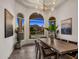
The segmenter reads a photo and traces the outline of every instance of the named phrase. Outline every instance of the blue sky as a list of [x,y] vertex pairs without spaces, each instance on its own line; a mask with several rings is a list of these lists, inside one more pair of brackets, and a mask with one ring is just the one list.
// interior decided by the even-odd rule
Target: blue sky
[[[55,22],[52,22],[52,25],[55,25]],[[50,22],[47,23],[50,25]]]
[[[16,20],[16,25],[18,28],[18,17]],[[24,19],[22,19],[22,26],[24,26]]]
[[[37,18],[33,19],[30,19],[30,25],[32,25],[36,24],[40,26],[43,26],[44,24],[44,20],[41,18]],[[18,28],[18,17],[16,20],[16,25]],[[22,21],[22,27],[24,24],[24,18]]]
[[30,25],[32,25],[36,24],[40,26],[43,26],[44,24],[44,20],[41,18],[37,18],[33,19],[30,19]]

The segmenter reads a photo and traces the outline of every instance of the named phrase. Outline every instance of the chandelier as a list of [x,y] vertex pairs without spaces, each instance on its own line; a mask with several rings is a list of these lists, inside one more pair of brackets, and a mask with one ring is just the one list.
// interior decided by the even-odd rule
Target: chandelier
[[56,2],[56,0],[37,0],[38,6],[37,4],[36,8],[43,11],[50,11],[48,10],[53,11],[54,10]]

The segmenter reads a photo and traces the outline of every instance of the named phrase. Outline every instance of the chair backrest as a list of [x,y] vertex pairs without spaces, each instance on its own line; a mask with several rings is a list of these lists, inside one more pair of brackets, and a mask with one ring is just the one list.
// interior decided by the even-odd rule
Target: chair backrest
[[39,43],[36,39],[35,42],[35,43],[38,53],[37,55],[39,56],[36,58],[41,59],[41,48]]
[[39,47],[40,45],[40,50],[43,57],[45,56],[45,51],[44,50],[45,48],[41,41],[40,40]]
[[41,46],[45,49],[51,48],[50,47],[46,45],[46,44],[41,41],[40,40]]

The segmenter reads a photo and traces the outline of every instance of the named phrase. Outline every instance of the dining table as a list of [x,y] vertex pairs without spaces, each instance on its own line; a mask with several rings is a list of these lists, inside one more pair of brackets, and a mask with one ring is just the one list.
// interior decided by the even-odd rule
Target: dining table
[[72,52],[78,51],[78,45],[73,43],[68,42],[56,39],[50,40],[52,39],[40,39],[41,42],[50,47],[50,48],[55,50],[57,54],[57,55],[56,59],[60,59],[58,58],[64,54]]

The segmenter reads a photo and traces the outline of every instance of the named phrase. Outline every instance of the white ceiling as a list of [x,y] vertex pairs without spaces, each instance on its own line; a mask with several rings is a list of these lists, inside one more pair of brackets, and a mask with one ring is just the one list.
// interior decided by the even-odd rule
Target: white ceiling
[[[54,7],[55,7],[55,8],[62,4],[63,3],[67,1],[68,0],[16,0],[19,2],[29,7],[36,8],[38,6],[42,7],[44,3],[47,7],[51,8]],[[55,1],[55,4],[52,3]]]

